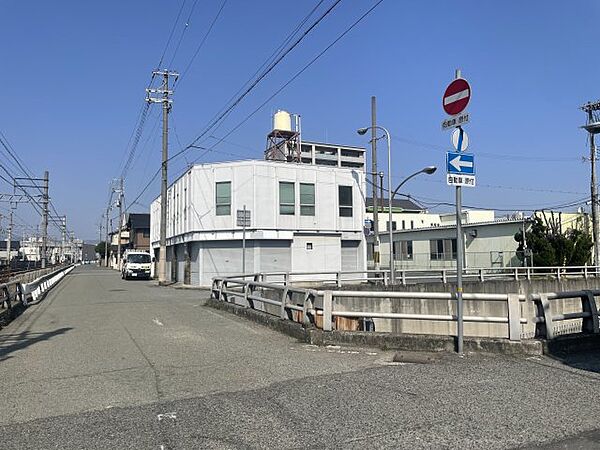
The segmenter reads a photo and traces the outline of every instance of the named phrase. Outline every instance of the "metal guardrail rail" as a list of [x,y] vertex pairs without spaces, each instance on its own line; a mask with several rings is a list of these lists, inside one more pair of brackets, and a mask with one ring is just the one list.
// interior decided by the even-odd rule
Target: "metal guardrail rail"
[[[463,280],[468,281],[509,280],[560,279],[586,279],[594,277],[600,277],[600,266],[549,266],[547,267],[514,267],[492,268],[468,268],[463,270]],[[250,279],[259,276],[262,281],[283,284],[307,282],[307,277],[313,277],[311,281],[318,281],[324,284],[333,284],[339,287],[345,284],[358,283],[378,283],[389,284],[389,270],[361,270],[357,271],[299,272],[269,272],[233,275],[226,278],[231,279]],[[424,270],[412,269],[396,269],[396,282],[401,285],[414,284],[420,282],[439,282],[446,283],[456,281],[457,269],[441,268]]]
[[[457,300],[454,292],[418,292],[323,290],[308,289],[292,286],[288,275],[285,282],[264,282],[265,274],[250,274],[234,277],[214,277],[211,292],[212,298],[226,302],[231,302],[240,299],[246,307],[256,309],[256,302],[279,307],[279,317],[284,320],[293,320],[293,311],[301,312],[303,325],[316,325],[319,317],[323,331],[333,331],[335,317],[366,319],[380,318],[398,320],[414,320],[456,322],[458,317],[454,314],[433,314],[343,310],[337,307],[346,298],[374,298],[395,300],[402,299],[415,300],[448,301]],[[519,294],[464,293],[463,298],[467,301],[474,300],[486,302],[506,302],[506,316],[492,316],[478,315],[466,316],[462,319],[466,322],[497,324],[507,324],[509,341],[521,341],[522,325],[527,324],[529,320],[521,316],[521,303],[532,302],[537,306],[537,315],[531,319],[536,325],[536,335],[551,340],[557,335],[556,326],[562,320],[582,319],[582,332],[599,334],[599,317],[595,297],[600,295],[600,290],[585,290],[554,293],[538,293],[527,296]],[[581,298],[581,311],[572,313],[559,313],[555,311],[550,300]],[[301,297],[301,301],[292,301],[292,297]],[[265,291],[270,291],[274,295],[266,296]]]

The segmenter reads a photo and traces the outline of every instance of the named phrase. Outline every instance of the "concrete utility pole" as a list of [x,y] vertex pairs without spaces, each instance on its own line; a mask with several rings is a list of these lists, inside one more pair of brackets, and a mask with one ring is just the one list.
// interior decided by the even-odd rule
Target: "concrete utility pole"
[[9,277],[10,279],[11,265],[11,255],[10,257],[11,249],[12,238],[13,218],[13,214],[12,207],[9,214],[9,223],[7,233],[7,255],[8,269]]
[[48,208],[49,204],[49,172],[45,170],[44,175],[43,182],[42,209],[43,209],[42,216],[42,232],[41,255],[41,267],[46,269],[47,261],[47,251],[48,229],[48,218],[49,212]]
[[120,181],[120,185],[118,195],[118,206],[119,210],[118,223],[118,232],[117,255],[117,267],[120,271],[121,267],[121,241],[122,219],[122,205],[124,196],[123,193],[123,179],[121,176]]
[[[158,270],[159,284],[166,282],[166,243],[167,199],[168,175],[167,169],[168,161],[168,115],[170,111],[172,101],[169,97],[173,92],[168,90],[170,77],[178,78],[179,74],[166,70],[152,72],[154,76],[163,76],[163,81],[160,89],[147,89],[147,101],[150,103],[162,103],[163,109],[162,159],[161,205],[160,218],[160,244]],[[162,94],[162,96],[154,97],[149,96],[153,93]]]
[[371,96],[371,149],[372,165],[371,169],[372,173],[372,186],[373,208],[373,218],[374,240],[373,255],[374,267],[375,271],[380,269],[380,247],[379,226],[378,215],[379,211],[378,206],[377,179],[378,175],[377,168],[377,129],[376,106],[376,96]]
[[108,241],[109,237],[109,221],[110,205],[108,205],[107,208],[106,213],[105,244],[105,266],[108,267],[108,256],[109,246]]
[[61,263],[64,263],[66,258],[65,256],[66,250],[65,252],[66,246],[66,216],[63,216],[61,219],[62,222],[61,227]]
[[600,101],[595,102],[589,102],[580,108],[587,113],[587,123],[583,128],[589,133],[590,147],[591,178],[590,182],[591,196],[592,229],[594,246],[594,265],[599,267],[600,263],[600,214],[598,200],[596,168],[596,161],[597,157],[595,143],[595,135],[600,133],[600,121],[597,115],[600,108]]

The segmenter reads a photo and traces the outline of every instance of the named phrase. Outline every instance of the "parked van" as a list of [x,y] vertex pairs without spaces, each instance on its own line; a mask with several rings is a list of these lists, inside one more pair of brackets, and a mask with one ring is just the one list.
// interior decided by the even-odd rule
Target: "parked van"
[[151,256],[148,252],[140,251],[129,251],[124,254],[122,272],[122,278],[126,280],[132,278],[140,278],[151,279]]

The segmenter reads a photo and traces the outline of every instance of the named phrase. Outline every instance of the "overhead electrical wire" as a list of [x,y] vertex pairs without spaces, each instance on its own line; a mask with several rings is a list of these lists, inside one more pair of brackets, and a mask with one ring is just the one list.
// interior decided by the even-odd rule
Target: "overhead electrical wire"
[[[256,108],[234,127],[230,130],[217,142],[211,146],[208,150],[211,150],[222,142],[226,138],[238,129],[259,111],[268,103],[309,68],[329,50],[369,15],[375,8],[381,4],[384,0],[379,0],[356,20],[343,32],[326,47],[314,57],[301,69],[292,77]],[[197,139],[186,148],[174,155],[172,158],[176,157],[188,148],[192,148]]]
[[297,39],[270,64],[267,67],[245,90],[218,115],[215,119],[211,120],[201,133],[196,137],[188,147],[191,148],[204,136],[234,109],[255,87],[279,64],[284,60],[286,56],[304,40],[334,9],[342,0],[336,0],[333,4],[318,17]]
[[185,35],[189,27],[190,22],[195,8],[199,0],[195,0],[193,4],[185,24],[179,39],[176,45],[173,53],[169,63],[167,67],[172,67],[174,61],[178,52]]
[[181,82],[190,69],[195,59],[204,45],[214,26],[221,14],[228,0],[223,0],[220,7],[196,49],[187,65],[181,74],[179,78],[175,80],[173,87],[174,91],[176,85]]
[[[222,153],[213,149],[248,120],[284,89],[288,86],[325,54],[329,50],[336,44],[378,7],[385,0],[379,0],[361,15],[326,47],[314,57],[301,69],[291,78],[249,115],[244,118],[241,122],[223,136],[214,144],[209,147],[195,145],[198,140],[207,133],[204,132],[188,145],[168,158],[168,163],[192,148],[204,150],[200,158],[204,156],[209,152],[213,151]],[[274,68],[274,64],[278,64],[306,35],[308,30],[314,29],[318,23],[322,21],[333,9],[341,0],[337,0],[334,4],[329,7],[303,34],[300,39],[295,41],[291,46],[270,65],[268,69],[262,73],[260,79],[263,79],[266,74]],[[131,206],[137,203],[142,196],[159,175],[160,168],[148,182],[130,205]],[[253,89],[257,85],[256,81],[250,87],[246,89],[243,94],[239,97],[237,103]],[[193,162],[197,162],[198,158]]]

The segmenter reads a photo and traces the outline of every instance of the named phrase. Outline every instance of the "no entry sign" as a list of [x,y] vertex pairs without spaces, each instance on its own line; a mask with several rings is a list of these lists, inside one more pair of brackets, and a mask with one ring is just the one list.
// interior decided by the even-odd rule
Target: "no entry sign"
[[443,107],[446,113],[450,115],[456,115],[461,113],[465,109],[469,102],[471,95],[471,89],[469,84],[465,79],[459,78],[451,82],[446,89],[443,98]]

